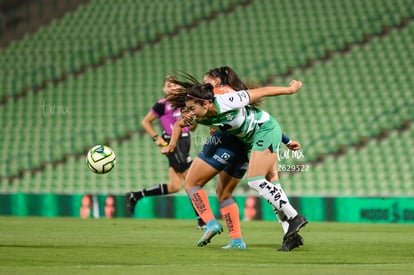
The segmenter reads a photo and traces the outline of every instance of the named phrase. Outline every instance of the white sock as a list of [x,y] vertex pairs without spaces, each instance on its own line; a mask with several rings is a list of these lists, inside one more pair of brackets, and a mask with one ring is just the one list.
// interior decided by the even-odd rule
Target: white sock
[[268,201],[275,209],[284,213],[289,220],[294,217],[298,214],[296,210],[292,207],[285,193],[278,182],[276,185],[268,181],[263,177],[248,178],[248,185],[259,193],[259,195]]
[[274,207],[274,211],[277,218],[283,229],[284,234],[286,234],[287,231],[289,227],[289,223],[287,222],[287,218],[283,212],[277,211]]
[[295,209],[290,203],[286,195],[279,182],[278,181],[273,183],[275,184],[275,185],[281,193],[282,195],[282,200],[283,198],[286,202],[286,204],[282,207],[282,211],[285,216],[289,219],[291,219],[297,216],[298,214],[298,213]]

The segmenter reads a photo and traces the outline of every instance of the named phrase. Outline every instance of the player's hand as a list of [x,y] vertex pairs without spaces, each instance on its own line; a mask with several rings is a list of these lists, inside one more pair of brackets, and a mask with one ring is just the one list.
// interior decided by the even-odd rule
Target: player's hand
[[167,143],[162,137],[158,137],[155,142],[156,145],[162,147],[164,147],[168,145],[168,141]]
[[297,80],[293,80],[289,83],[289,87],[291,88],[292,93],[296,93],[300,88],[301,90],[302,84],[302,82]]
[[168,154],[174,152],[175,148],[175,146],[173,146],[170,144],[166,146],[161,149],[161,153],[166,154]]
[[287,145],[286,146],[291,150],[296,151],[300,149],[301,147],[300,143],[297,141],[293,140]]
[[190,112],[185,109],[184,108],[181,112],[181,119],[184,123],[185,125],[189,125],[188,126],[193,124],[194,119],[194,115]]

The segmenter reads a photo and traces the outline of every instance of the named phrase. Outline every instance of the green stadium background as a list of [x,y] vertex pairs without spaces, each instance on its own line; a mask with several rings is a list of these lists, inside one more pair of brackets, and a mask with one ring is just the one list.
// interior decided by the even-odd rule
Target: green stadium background
[[[297,95],[266,99],[262,107],[276,117],[286,134],[302,143],[302,152],[297,156],[283,148],[280,163],[282,184],[295,206],[312,221],[375,222],[414,223],[414,87],[414,6],[412,0],[317,0],[311,1],[289,0],[208,0],[156,0],[127,1],[105,0],[77,1],[40,1],[20,1],[1,16],[0,83],[0,214],[22,216],[80,216],[80,205],[85,194],[90,194],[94,202],[90,217],[104,217],[106,196],[114,195],[117,217],[130,217],[124,205],[124,193],[164,182],[168,179],[166,159],[141,128],[140,121],[149,109],[162,95],[162,81],[167,74],[178,70],[188,72],[201,79],[208,69],[226,65],[232,67],[244,80],[266,85],[287,85],[291,79],[301,79],[305,86]],[[138,204],[135,218],[167,217],[188,219],[194,216],[185,193],[181,191],[177,195],[145,199]],[[94,175],[85,166],[86,151],[97,143],[111,146],[117,154],[116,168],[107,175]],[[256,199],[257,219],[274,220],[271,208],[255,196],[243,179],[235,194],[241,210],[249,196]],[[192,136],[192,156],[196,154],[208,136],[208,129],[199,126]],[[214,210],[218,216],[214,180],[206,186],[211,198]],[[12,22],[20,14],[23,24]],[[11,37],[10,33],[23,33],[21,37]],[[38,24],[48,14],[50,21]]]

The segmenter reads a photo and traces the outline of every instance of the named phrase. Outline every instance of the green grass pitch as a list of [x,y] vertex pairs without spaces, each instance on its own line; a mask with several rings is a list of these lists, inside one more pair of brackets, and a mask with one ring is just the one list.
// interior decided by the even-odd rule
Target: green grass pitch
[[276,252],[282,240],[281,226],[276,222],[266,222],[262,221],[242,222],[243,237],[249,248],[244,251],[225,251],[220,248],[229,242],[227,231],[215,237],[208,246],[200,248],[195,245],[203,232],[196,230],[196,222],[192,220],[153,219],[149,220],[121,218],[117,219],[95,219],[83,220],[75,218],[36,218],[0,217],[0,274],[239,274],[410,274],[414,274],[414,225],[388,224],[359,224],[310,222],[301,232],[305,239],[305,246],[290,252]]

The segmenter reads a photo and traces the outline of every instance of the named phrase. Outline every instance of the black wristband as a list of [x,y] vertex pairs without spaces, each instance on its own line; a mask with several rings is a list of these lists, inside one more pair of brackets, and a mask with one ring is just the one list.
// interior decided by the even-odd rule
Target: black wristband
[[152,136],[153,141],[155,142],[159,136],[157,133],[156,135]]

